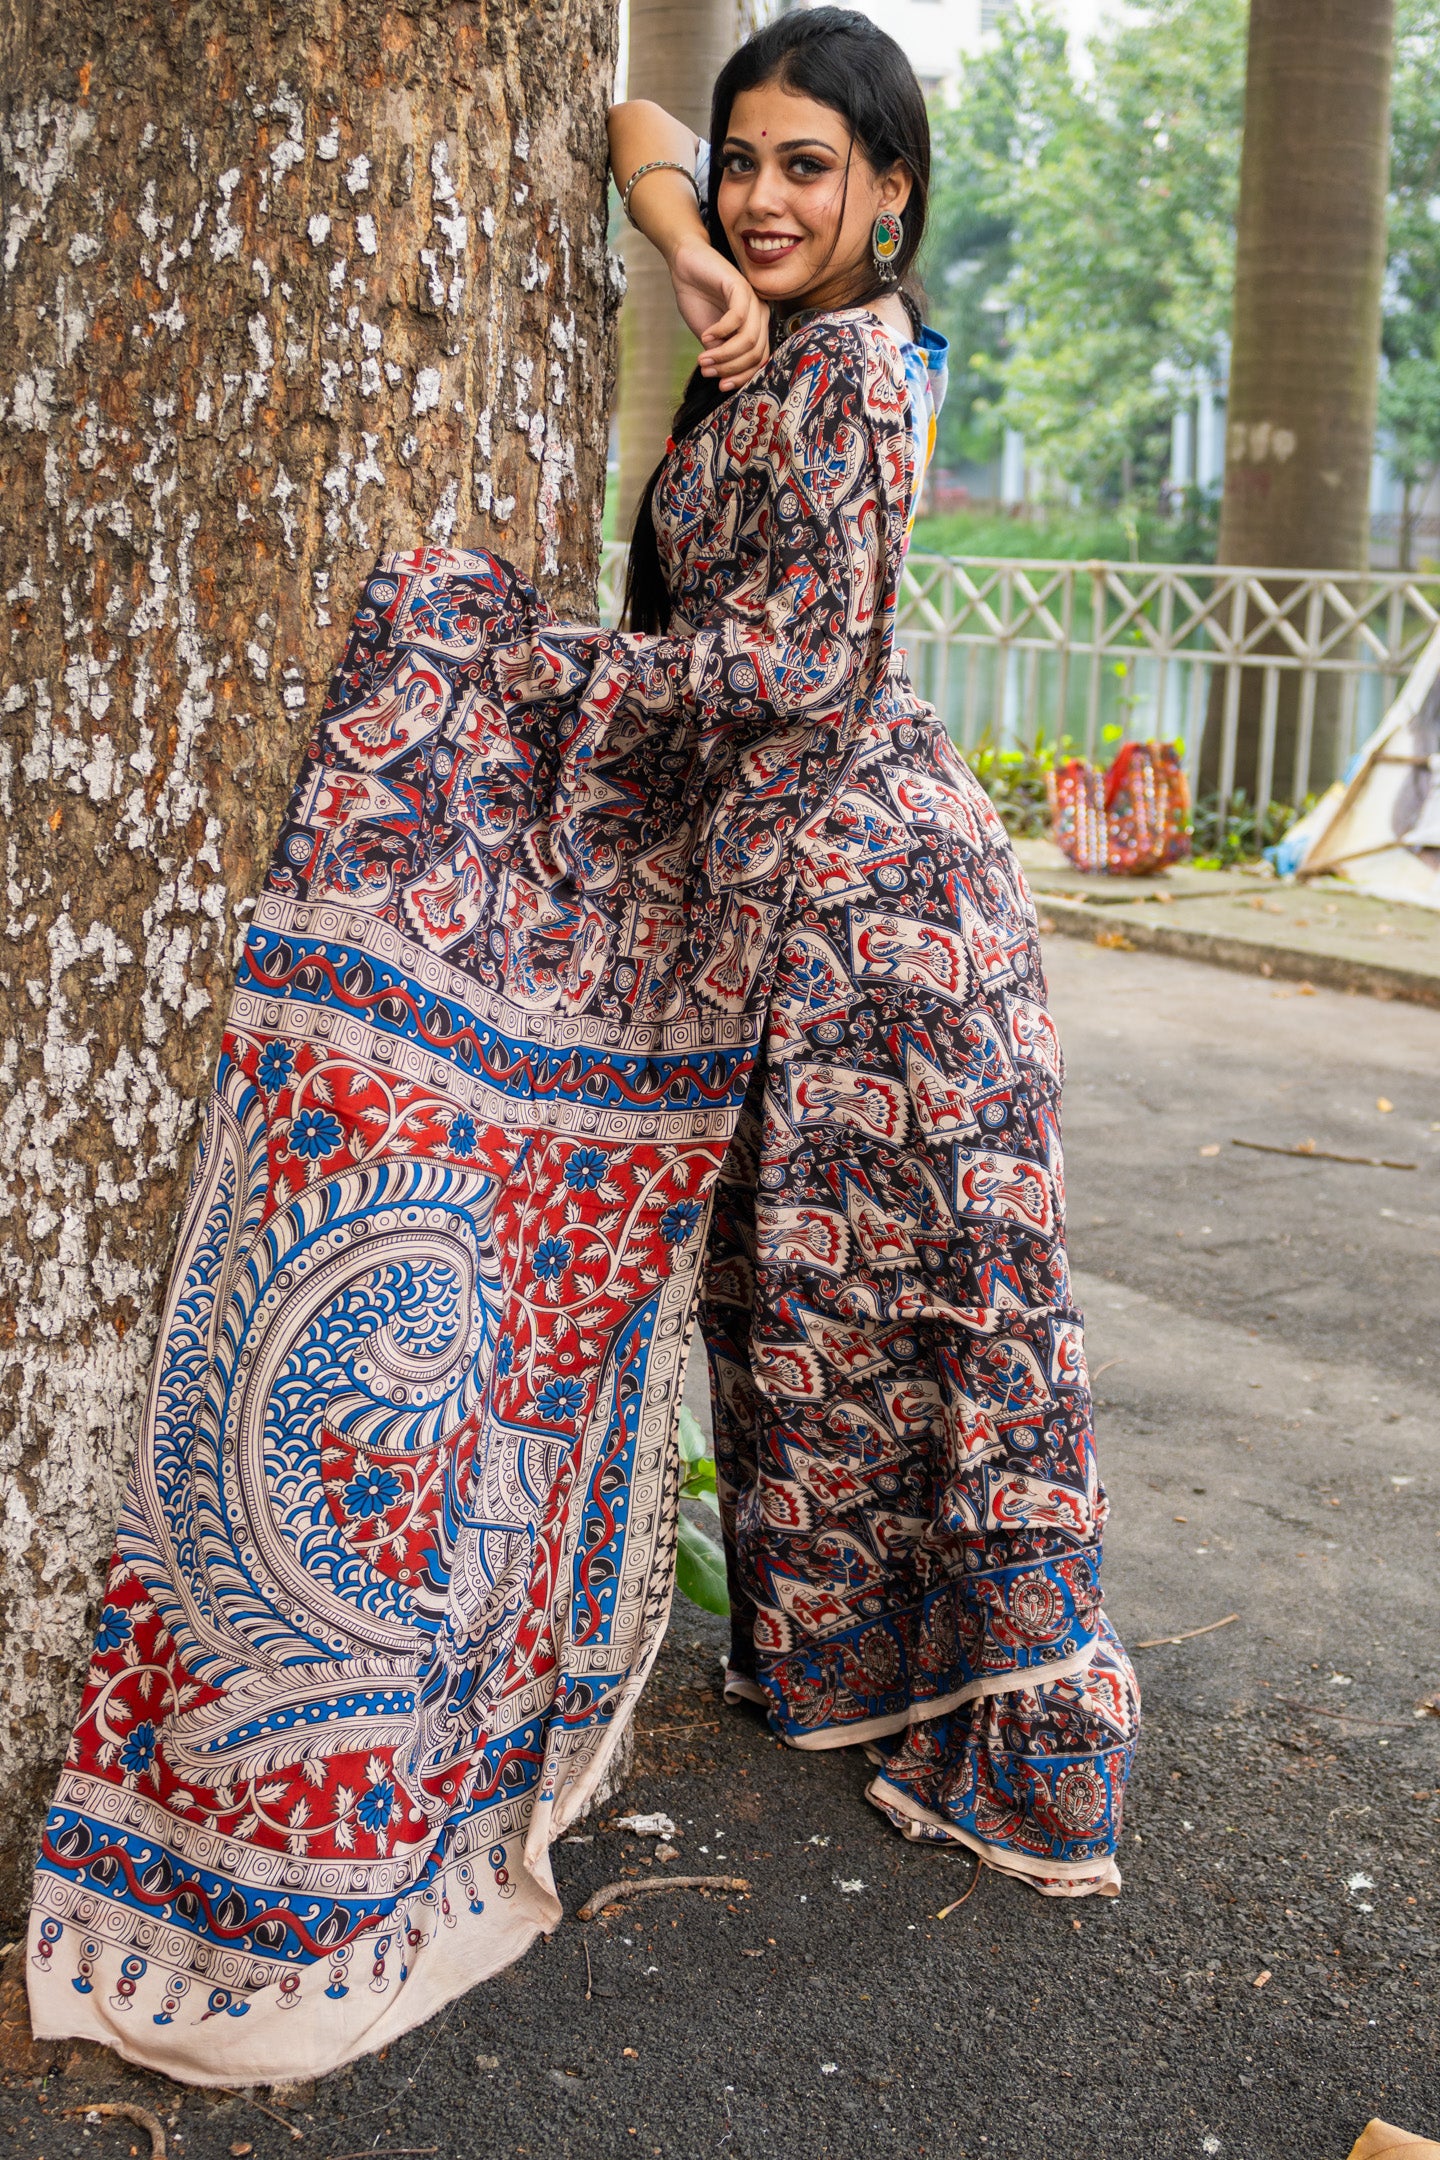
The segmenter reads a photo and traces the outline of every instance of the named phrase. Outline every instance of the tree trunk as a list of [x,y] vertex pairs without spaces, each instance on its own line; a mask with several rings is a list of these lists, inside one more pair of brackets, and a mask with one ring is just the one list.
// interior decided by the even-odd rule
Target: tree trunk
[[[628,228],[623,242],[627,287],[620,325],[619,418],[619,532],[628,537],[640,492],[663,452],[675,407],[699,349],[675,309],[669,276],[661,257],[638,232]],[[739,40],[742,24],[736,0],[630,0],[626,95],[653,99],[701,136],[708,135],[711,94],[716,74]]]
[[0,304],[0,481],[6,512],[0,569],[11,613],[0,774],[9,839],[4,1005],[4,1186],[9,1248],[0,1311],[0,1471],[5,1488],[0,1574],[8,1696],[0,1737],[5,1792],[0,1903],[12,1918],[26,1897],[36,1824],[66,1740],[138,1416],[200,1090],[214,1065],[234,953],[365,568],[380,549],[424,540],[493,546],[535,576],[563,612],[590,611],[597,563],[614,290],[606,256],[604,116],[613,73],[613,0],[298,0],[271,10],[212,0],[188,6],[4,0],[5,285]]
[[[1302,569],[1364,570],[1368,559],[1370,473],[1374,443],[1386,218],[1394,0],[1252,0],[1249,28],[1226,467],[1218,550],[1220,562]],[[1317,717],[1313,784],[1327,784],[1338,752],[1335,707]],[[1259,694],[1255,710],[1243,713],[1238,773],[1243,785],[1254,767]],[[1207,766],[1218,764],[1218,728],[1207,729]]]

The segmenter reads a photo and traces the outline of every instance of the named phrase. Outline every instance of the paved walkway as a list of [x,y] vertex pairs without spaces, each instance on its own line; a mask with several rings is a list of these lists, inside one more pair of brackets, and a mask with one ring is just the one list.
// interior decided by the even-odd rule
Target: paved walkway
[[1130,878],[1079,874],[1050,841],[1019,842],[1018,849],[1043,919],[1058,933],[1095,938],[1104,944],[1165,952],[1248,972],[1363,994],[1440,1006],[1440,911],[1376,900],[1333,878],[1297,885],[1250,868],[1208,873],[1183,864],[1155,878]]

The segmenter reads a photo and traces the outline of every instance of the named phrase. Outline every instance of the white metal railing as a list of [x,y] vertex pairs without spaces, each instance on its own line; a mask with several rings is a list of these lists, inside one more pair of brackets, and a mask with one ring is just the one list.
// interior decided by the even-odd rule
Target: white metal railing
[[[1224,803],[1241,787],[1262,816],[1274,796],[1282,718],[1293,725],[1293,755],[1284,754],[1283,793],[1297,804],[1332,776],[1313,755],[1323,737],[1323,764],[1344,764],[1377,723],[1440,621],[1440,577],[1396,572],[1336,573],[1187,565],[953,557],[911,552],[901,593],[899,628],[917,690],[935,707],[959,745],[1066,739],[1091,758],[1130,738],[1183,739],[1193,788],[1209,726],[1220,728],[1219,759],[1207,761]],[[626,550],[612,542],[604,550],[600,585],[602,620],[618,619]]]

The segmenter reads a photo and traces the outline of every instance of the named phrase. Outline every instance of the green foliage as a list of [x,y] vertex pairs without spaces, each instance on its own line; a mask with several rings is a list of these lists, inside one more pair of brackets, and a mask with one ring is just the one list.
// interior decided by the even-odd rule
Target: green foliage
[[1214,558],[1215,526],[1213,506],[1197,501],[1191,513],[1171,520],[1137,505],[1129,516],[1097,511],[1073,513],[1057,510],[1042,517],[1019,518],[996,513],[961,510],[918,520],[912,543],[916,551],[968,557],[994,557],[1047,560],[1088,560],[1205,563]]
[[1379,421],[1389,438],[1388,458],[1408,493],[1424,488],[1440,463],[1440,208],[1440,103],[1434,88],[1440,56],[1440,0],[1398,0],[1396,19],[1396,62],[1392,88],[1392,148],[1389,219],[1389,254],[1382,335],[1387,371],[1380,388]]
[[1316,798],[1311,794],[1298,810],[1292,804],[1271,800],[1262,819],[1257,817],[1255,803],[1244,790],[1234,790],[1223,813],[1219,791],[1201,798],[1195,806],[1192,828],[1195,868],[1218,871],[1261,858],[1266,849],[1277,844],[1294,823],[1313,808]]
[[1058,742],[1038,732],[1031,742],[1002,748],[988,733],[964,753],[967,764],[990,798],[1012,838],[1044,838],[1051,832],[1046,777],[1059,764],[1080,754],[1079,746],[1066,739]]
[[1112,493],[1118,479],[1158,481],[1166,457],[1175,379],[1214,365],[1230,312],[1247,12],[1243,0],[1151,0],[1143,20],[1107,29],[1091,43],[1089,78],[1079,80],[1068,64],[1063,35],[1039,6],[1023,6],[1006,15],[997,44],[966,68],[955,113],[937,116],[940,179],[929,279],[940,324],[964,349],[959,387],[967,425],[1011,423],[1067,477]]
[[1409,488],[1423,487],[1440,462],[1440,324],[1436,327],[1435,347],[1430,354],[1408,353],[1393,364],[1379,387],[1379,421],[1390,437],[1388,459],[1400,480]]
[[967,457],[982,462],[995,454],[1001,427],[995,409],[1002,395],[1009,303],[1006,286],[1015,269],[1016,210],[1012,169],[1038,154],[1050,130],[1048,85],[1066,78],[1065,31],[1044,16],[1009,16],[997,46],[967,68],[959,101],[932,106],[932,183],[923,262],[930,320],[950,339],[949,385],[936,448],[942,465]]
[[726,1617],[730,1611],[723,1552],[718,1545],[684,1515],[679,1520],[676,1568],[676,1587],[690,1602],[717,1616]]
[[[724,1552],[711,1537],[682,1514],[679,1524],[676,1584],[681,1593],[701,1608],[722,1617],[729,1613]],[[682,1408],[678,1416],[678,1442],[683,1472],[680,1499],[697,1501],[719,1515],[715,1466],[699,1424],[690,1412]]]
[[1409,358],[1432,364],[1437,360],[1437,335],[1440,331],[1440,223],[1435,208],[1440,187],[1440,101],[1435,88],[1440,56],[1440,0],[1398,0],[1396,15],[1396,61],[1392,89],[1392,153],[1390,183],[1389,256],[1384,313],[1383,349],[1392,366]]

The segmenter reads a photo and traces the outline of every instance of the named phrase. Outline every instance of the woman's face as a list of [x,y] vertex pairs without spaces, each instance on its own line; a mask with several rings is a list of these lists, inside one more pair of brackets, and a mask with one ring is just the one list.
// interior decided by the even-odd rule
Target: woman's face
[[902,165],[878,175],[852,137],[842,114],[776,82],[742,93],[733,103],[725,142],[717,148],[722,162],[717,209],[736,261],[759,296],[777,308],[838,305],[870,278],[871,229],[880,210],[902,211],[910,191],[910,176]]

